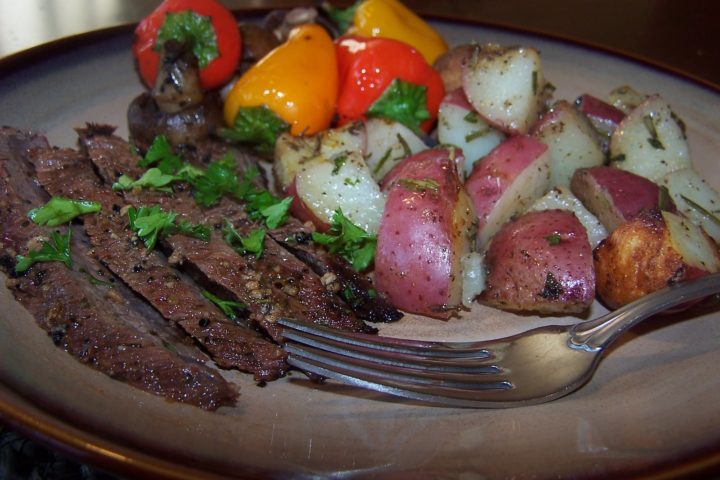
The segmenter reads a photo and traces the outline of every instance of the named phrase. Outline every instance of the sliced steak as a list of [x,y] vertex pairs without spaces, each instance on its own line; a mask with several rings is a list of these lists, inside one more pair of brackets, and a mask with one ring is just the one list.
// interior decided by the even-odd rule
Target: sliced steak
[[[5,128],[0,131],[0,220],[3,249],[1,267],[9,277],[7,284],[15,297],[36,319],[39,325],[50,334],[53,342],[81,361],[112,377],[144,390],[169,399],[210,409],[234,404],[237,394],[236,388],[227,382],[214,370],[201,364],[207,359],[202,355],[182,355],[181,342],[171,343],[167,340],[181,338],[143,317],[148,312],[136,309],[134,304],[128,302],[119,282],[110,290],[106,283],[90,282],[87,275],[102,273],[104,279],[111,280],[110,274],[87,254],[87,244],[74,228],[71,244],[73,268],[69,269],[59,262],[37,263],[21,275],[15,274],[15,255],[27,253],[29,245],[48,235],[48,229],[38,227],[27,219],[28,210],[43,204],[48,198],[30,176],[23,159],[31,148],[48,148],[42,139],[19,131]],[[156,334],[155,329],[164,329],[165,335]]]
[[[324,287],[319,276],[281,246],[271,236],[266,236],[263,255],[258,259],[253,256],[240,256],[221,239],[219,232],[214,232],[212,240],[208,243],[180,235],[173,236],[165,240],[174,261],[192,268],[198,278],[230,293],[248,307],[253,317],[273,338],[280,339],[276,320],[282,316],[350,331],[372,332],[376,331],[357,318],[348,306]],[[177,191],[171,196],[143,189],[125,193],[125,200],[134,206],[157,205],[177,213],[184,219],[194,223],[203,223],[221,227],[224,221],[230,221],[241,235],[247,235],[258,225],[248,220],[241,205],[224,197],[214,208],[201,209],[187,190]],[[137,177],[144,172],[136,166],[139,159],[128,147],[122,147],[123,140],[96,129],[81,131],[81,144],[107,184],[117,180],[111,169],[105,167],[109,162],[119,171],[130,172]]]
[[287,368],[284,352],[247,325],[233,322],[202,296],[201,289],[188,277],[168,264],[167,259],[156,251],[147,251],[142,243],[127,227],[127,218],[120,212],[125,202],[121,196],[101,185],[88,159],[76,151],[68,149],[43,149],[33,151],[32,160],[36,168],[38,180],[50,194],[96,201],[102,205],[104,212],[84,218],[84,226],[94,246],[94,254],[133,290],[147,300],[163,317],[176,323],[205,349],[219,366],[252,372],[257,380],[271,380],[283,375]]

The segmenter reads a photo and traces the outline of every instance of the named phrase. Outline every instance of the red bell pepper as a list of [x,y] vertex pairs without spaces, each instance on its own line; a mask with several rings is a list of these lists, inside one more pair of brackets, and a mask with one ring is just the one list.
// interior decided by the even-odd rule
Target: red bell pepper
[[430,131],[436,119],[439,106],[445,92],[441,77],[415,48],[402,42],[386,38],[367,38],[356,36],[345,36],[339,38],[336,42],[340,88],[336,110],[341,124],[371,116],[382,116],[399,121],[416,130]]
[[165,41],[172,38],[177,40],[189,42],[198,60],[200,71],[200,80],[202,87],[209,89],[221,86],[231,78],[239,62],[242,47],[240,30],[232,13],[215,0],[165,0],[156,9],[140,22],[135,31],[133,50],[140,75],[147,86],[151,87],[155,84],[160,60],[159,47]]

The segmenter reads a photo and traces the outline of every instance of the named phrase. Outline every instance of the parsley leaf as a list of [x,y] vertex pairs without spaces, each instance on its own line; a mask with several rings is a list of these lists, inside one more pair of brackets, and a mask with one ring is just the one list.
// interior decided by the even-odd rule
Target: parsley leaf
[[135,180],[125,174],[121,175],[118,179],[112,186],[112,190],[131,190],[135,188],[148,188],[164,192],[172,192],[170,185],[173,181],[177,180],[176,176],[164,173],[158,168],[154,167],[147,170],[139,179]]
[[198,238],[204,241],[209,241],[211,232],[209,228],[201,225],[195,225],[185,220],[176,225],[175,221],[177,214],[173,212],[163,212],[157,204],[151,207],[142,206],[138,209],[131,207],[128,211],[128,215],[130,227],[144,242],[148,251],[152,250],[155,246],[158,238],[176,234],[181,234]]
[[265,105],[254,107],[240,107],[236,115],[233,125],[231,129],[222,129],[221,136],[226,139],[240,142],[253,144],[258,151],[264,154],[271,154],[274,149],[277,138],[280,134],[289,130],[290,125]]
[[15,272],[20,273],[24,272],[37,262],[43,262],[60,261],[68,268],[72,268],[72,261],[70,253],[71,228],[68,228],[65,236],[57,232],[52,232],[50,241],[43,241],[40,250],[30,251],[27,256],[17,255],[16,260]]
[[[251,218],[262,219],[268,228],[275,229],[284,223],[288,216],[288,212],[292,201],[292,197],[288,197],[280,199],[271,195],[268,192],[264,191],[259,195],[256,196],[245,206]],[[262,197],[262,204],[256,201]]]
[[366,232],[361,228],[354,224],[339,209],[335,211],[331,220],[331,227],[328,233],[313,232],[312,237],[313,241],[319,244],[325,245],[331,253],[338,253],[352,263],[354,269],[358,271],[362,271],[368,268],[373,261],[377,242],[377,237]]
[[223,300],[206,290],[203,290],[201,293],[205,298],[209,300],[219,308],[226,316],[232,320],[237,320],[237,315],[235,310],[241,310],[245,309],[245,305],[239,302],[227,300]]
[[167,40],[176,40],[180,42],[189,43],[201,69],[205,67],[220,55],[217,44],[217,36],[210,17],[200,15],[192,10],[185,10],[175,13],[171,12],[166,13],[164,21],[158,32],[154,47],[155,51],[160,51]]
[[211,206],[217,202],[224,194],[233,194],[242,187],[237,177],[235,160],[231,154],[225,154],[220,160],[210,163],[204,174],[196,177],[192,183],[195,190],[195,199],[201,205],[207,207]]
[[102,206],[99,203],[85,200],[75,200],[62,197],[53,197],[43,206],[30,210],[27,215],[36,225],[44,225],[52,227],[67,223],[76,217],[83,214],[99,212]]
[[233,226],[229,220],[225,219],[225,224],[223,228],[223,233],[225,242],[232,247],[235,251],[241,255],[252,253],[259,259],[263,253],[264,247],[264,240],[266,232],[264,229],[254,229],[248,236],[242,237]]
[[163,174],[174,174],[181,168],[183,163],[179,156],[175,155],[170,144],[164,135],[157,135],[154,139],[144,157],[138,162],[138,166],[145,168],[153,166],[157,166]]
[[416,132],[420,132],[420,123],[431,118],[426,106],[426,95],[427,87],[407,82],[396,78],[385,90],[382,94],[370,107],[367,111],[368,116],[388,118],[402,123]]
[[550,246],[556,246],[560,244],[562,240],[560,235],[558,233],[554,233],[545,237],[546,240]]

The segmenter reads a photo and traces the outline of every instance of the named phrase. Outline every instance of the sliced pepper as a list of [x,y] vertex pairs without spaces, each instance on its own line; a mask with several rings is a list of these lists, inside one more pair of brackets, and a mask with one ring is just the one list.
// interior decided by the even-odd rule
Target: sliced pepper
[[193,52],[197,58],[200,69],[200,81],[203,88],[209,89],[221,86],[230,79],[239,63],[242,45],[240,32],[234,15],[216,0],[165,0],[136,26],[133,48],[139,74],[146,85],[151,88],[155,83],[159,68],[160,56],[159,50],[164,42],[171,39],[190,43]]
[[352,13],[352,21],[346,33],[369,37],[378,37],[391,38],[410,44],[424,56],[427,62],[431,64],[443,53],[448,50],[448,46],[442,36],[427,23],[398,0],[363,0],[346,10],[342,11],[335,10],[335,18],[348,18]]
[[[372,116],[383,116],[400,122],[417,131],[418,127],[426,132],[431,129],[435,121],[440,103],[445,93],[442,78],[427,62],[418,51],[409,45],[399,41],[385,38],[367,38],[356,36],[343,36],[336,41],[340,89],[337,104],[337,111],[340,124]],[[394,111],[397,117],[387,112]],[[413,117],[408,123],[408,115]]]
[[241,108],[253,108],[265,106],[290,125],[292,135],[313,134],[328,128],[333,117],[338,89],[338,74],[335,47],[331,38],[324,28],[315,24],[307,24],[296,27],[292,30],[287,41],[270,52],[250,69],[235,83],[226,99],[224,106],[224,117],[227,125],[232,128]]

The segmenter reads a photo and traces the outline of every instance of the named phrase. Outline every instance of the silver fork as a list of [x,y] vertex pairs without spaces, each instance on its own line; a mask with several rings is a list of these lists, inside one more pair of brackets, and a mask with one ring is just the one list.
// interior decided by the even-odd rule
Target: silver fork
[[720,292],[720,272],[675,285],[653,293],[597,319],[568,326],[555,325],[542,327],[501,339],[475,342],[428,342],[342,332],[283,318],[278,322],[286,327],[283,334],[290,364],[303,371],[389,394],[426,402],[462,407],[499,408],[548,402],[575,391],[590,379],[602,355],[613,341],[634,325],[658,313],[687,302]]

